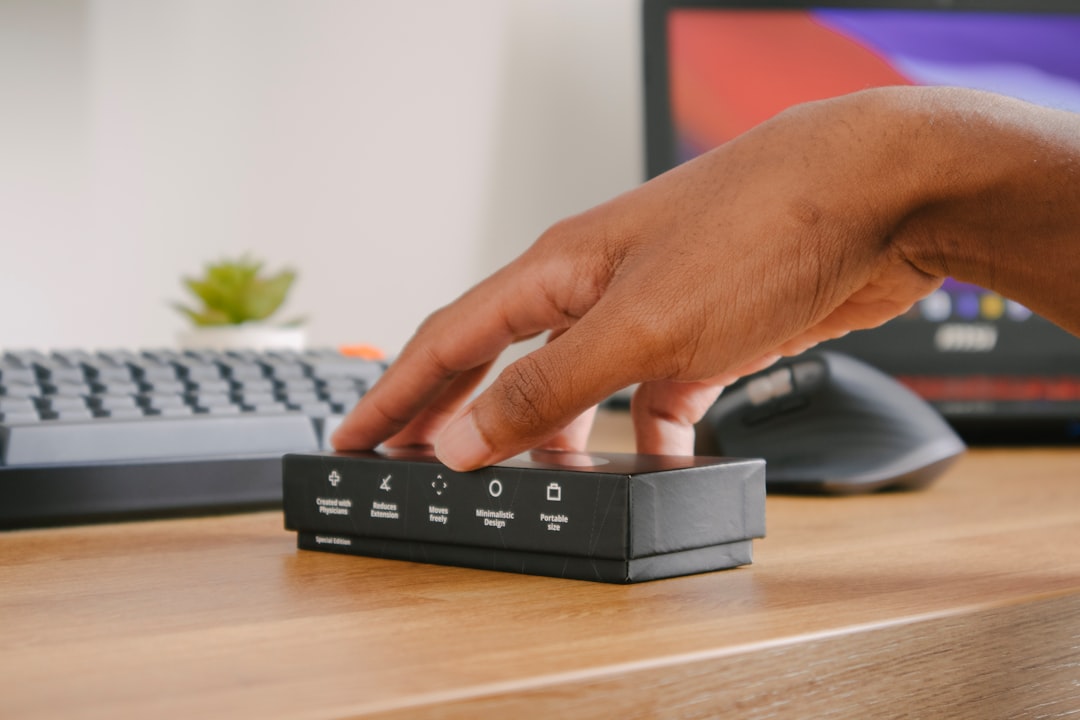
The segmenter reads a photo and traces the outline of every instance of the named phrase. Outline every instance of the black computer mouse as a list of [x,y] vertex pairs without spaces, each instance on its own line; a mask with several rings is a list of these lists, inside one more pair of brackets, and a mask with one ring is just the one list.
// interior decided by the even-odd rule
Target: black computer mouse
[[812,351],[782,361],[727,388],[697,427],[697,453],[766,459],[766,485],[769,492],[852,494],[890,488],[911,489],[928,485],[964,452],[965,444],[932,406],[888,375],[853,357],[831,351]]

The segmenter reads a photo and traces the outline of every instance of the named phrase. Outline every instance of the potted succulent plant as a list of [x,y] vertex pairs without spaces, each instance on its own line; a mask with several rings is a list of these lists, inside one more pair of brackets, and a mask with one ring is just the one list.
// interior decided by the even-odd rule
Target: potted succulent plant
[[296,278],[296,272],[287,268],[272,275],[262,274],[263,263],[246,255],[234,260],[227,259],[205,265],[205,273],[200,278],[184,277],[183,284],[202,304],[196,308],[177,302],[172,305],[191,321],[193,327],[179,335],[179,344],[186,349],[302,349],[305,343],[301,317],[282,323],[271,322],[271,317],[279,310]]

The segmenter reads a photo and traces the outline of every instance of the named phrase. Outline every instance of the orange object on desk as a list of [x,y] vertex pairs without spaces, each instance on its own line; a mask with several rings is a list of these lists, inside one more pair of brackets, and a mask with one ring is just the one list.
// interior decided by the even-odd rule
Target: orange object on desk
[[356,357],[376,361],[386,360],[386,353],[374,345],[366,344],[352,344],[339,346],[338,350],[343,355],[350,357]]

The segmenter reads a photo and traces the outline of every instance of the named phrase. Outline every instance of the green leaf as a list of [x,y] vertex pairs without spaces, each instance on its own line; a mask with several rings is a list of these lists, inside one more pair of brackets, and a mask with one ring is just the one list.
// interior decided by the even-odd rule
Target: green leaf
[[247,315],[255,319],[260,320],[267,318],[277,311],[284,302],[287,294],[295,278],[295,273],[290,270],[286,270],[273,277],[265,279],[253,279],[245,296],[246,304],[245,310]]
[[[264,321],[270,318],[283,304],[297,276],[293,269],[285,269],[269,277],[260,276],[264,263],[245,255],[235,260],[223,260],[216,263],[208,263],[201,278],[182,278],[184,286],[202,303],[202,309],[194,309],[174,302],[172,306],[197,326],[237,324]],[[289,322],[299,325],[304,319],[298,318]]]

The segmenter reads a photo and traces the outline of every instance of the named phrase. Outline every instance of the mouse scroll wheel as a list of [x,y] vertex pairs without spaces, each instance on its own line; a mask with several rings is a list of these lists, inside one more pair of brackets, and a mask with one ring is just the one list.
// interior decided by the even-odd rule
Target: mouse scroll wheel
[[787,396],[794,392],[792,373],[789,367],[778,369],[756,378],[747,383],[746,388],[747,397],[752,405],[759,406],[781,397]]

